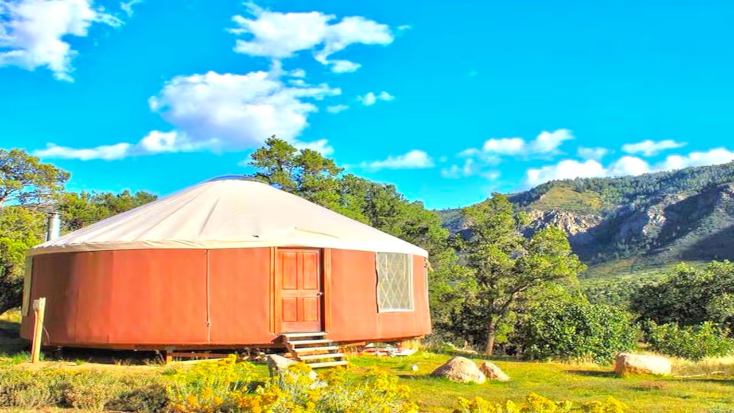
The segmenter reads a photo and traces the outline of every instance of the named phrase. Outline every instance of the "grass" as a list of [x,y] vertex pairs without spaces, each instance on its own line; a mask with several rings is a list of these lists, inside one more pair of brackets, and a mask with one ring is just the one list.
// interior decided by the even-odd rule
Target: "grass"
[[[536,393],[553,400],[569,400],[579,403],[602,401],[611,396],[630,406],[629,412],[661,413],[666,412],[705,412],[734,410],[734,358],[710,360],[699,363],[674,360],[674,374],[681,377],[664,378],[647,376],[642,377],[620,378],[614,375],[610,366],[531,362],[500,360],[493,361],[511,377],[512,381],[506,383],[490,382],[481,385],[456,383],[429,375],[432,371],[451,357],[449,355],[419,352],[410,357],[351,357],[350,361],[358,374],[372,367],[380,367],[393,373],[412,389],[413,398],[419,405],[423,412],[451,412],[460,397],[469,398],[480,396],[490,401],[501,402],[507,400],[522,401],[529,393]],[[47,368],[68,370],[72,372],[90,371],[107,376],[106,380],[122,380],[147,381],[146,376],[153,381],[164,380],[171,370],[171,366],[122,366],[108,365],[103,368],[92,363],[77,365],[72,362],[47,363]],[[32,367],[24,363],[19,365],[0,365],[0,373],[5,369],[28,369]],[[256,374],[264,378],[268,375],[265,366],[257,365]]]
[[536,201],[530,204],[530,207],[540,210],[558,210],[583,213],[593,213],[598,212],[601,208],[603,203],[599,194],[594,192],[579,192],[570,188],[559,186],[554,186]]
[[[480,396],[490,401],[501,402],[508,400],[521,401],[530,393],[536,393],[553,400],[569,400],[579,403],[601,401],[611,396],[630,406],[630,412],[662,413],[667,412],[734,412],[734,358],[712,359],[696,363],[683,360],[674,360],[674,377],[667,378],[653,377],[620,378],[614,375],[610,366],[515,361],[506,359],[492,361],[513,379],[506,383],[489,382],[482,385],[456,383],[431,376],[432,371],[449,359],[451,355],[420,352],[410,357],[351,357],[350,361],[358,373],[372,367],[381,367],[400,377],[412,390],[413,398],[425,412],[452,412],[459,397],[470,398]],[[130,366],[126,363],[98,364],[91,358],[75,358],[58,362],[45,362],[38,368],[27,364],[28,354],[18,347],[16,314],[11,313],[0,316],[0,374],[7,369],[31,370],[41,368],[62,369],[70,372],[89,371],[101,373],[109,380],[164,380],[172,367],[152,364],[141,366]],[[264,365],[258,365],[255,372],[264,378],[268,375]],[[61,412],[67,410],[51,408],[45,411]]]
[[[533,392],[554,400],[570,400],[576,402],[602,401],[610,395],[630,406],[630,412],[662,413],[667,412],[706,412],[715,408],[734,408],[734,360],[713,360],[703,363],[689,363],[676,361],[675,375],[699,375],[721,370],[725,374],[680,378],[636,377],[630,378],[620,378],[612,374],[612,366],[575,365],[560,363],[551,363],[508,361],[493,361],[513,379],[506,383],[491,382],[480,385],[454,383],[443,379],[431,377],[430,373],[450,357],[429,353],[419,353],[405,358],[351,358],[352,364],[365,368],[375,366],[386,368],[398,375],[413,389],[414,398],[424,411],[439,412],[451,412],[458,398],[480,396],[490,401],[503,402],[508,399],[520,401]],[[418,365],[418,371],[412,371],[411,365]]]
[[29,353],[27,352],[28,342],[19,338],[21,315],[20,309],[12,309],[0,315],[0,363],[11,363],[15,364],[29,359]]

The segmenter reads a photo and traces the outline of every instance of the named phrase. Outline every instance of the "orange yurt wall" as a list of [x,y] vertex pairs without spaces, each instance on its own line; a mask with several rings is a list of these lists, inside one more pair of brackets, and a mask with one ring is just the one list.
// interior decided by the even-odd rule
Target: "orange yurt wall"
[[[84,346],[106,348],[138,348],[170,346],[229,346],[262,345],[270,343],[279,336],[272,331],[272,248],[207,250],[126,250],[43,254],[34,256],[31,298],[47,297],[44,344],[63,346]],[[377,279],[374,252],[331,250],[323,256],[331,261],[323,266],[330,271],[330,285],[325,287],[330,307],[324,309],[330,339],[346,342],[387,340],[423,336],[431,332],[423,257],[413,256],[414,311],[379,313],[377,309]],[[34,317],[29,317],[23,317],[21,337],[30,338]]]
[[[270,248],[232,250],[127,250],[46,254],[34,257],[31,298],[46,297],[47,303],[45,325],[48,333],[43,343],[72,346],[122,347],[168,345],[206,345],[215,341],[228,344],[247,343],[268,343],[274,336],[268,332],[268,279],[270,260]],[[32,330],[33,317],[24,317],[21,332],[23,338],[29,338]],[[210,273],[207,287],[207,265]]]
[[328,338],[338,341],[361,341],[398,339],[423,336],[431,333],[431,322],[427,298],[425,264],[425,258],[413,255],[413,279],[414,311],[388,312],[378,312],[377,303],[377,281],[375,253],[371,252],[340,250],[331,250],[331,295],[331,326]]

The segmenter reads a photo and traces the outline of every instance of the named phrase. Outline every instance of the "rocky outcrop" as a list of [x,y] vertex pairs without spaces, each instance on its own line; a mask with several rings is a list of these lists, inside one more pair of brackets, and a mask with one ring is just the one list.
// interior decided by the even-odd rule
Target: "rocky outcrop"
[[603,220],[602,215],[580,213],[567,211],[553,210],[529,210],[528,215],[530,222],[527,228],[530,233],[548,227],[555,227],[561,229],[569,236],[569,240],[574,244],[583,245],[594,241],[592,229],[599,225]]
[[486,382],[486,377],[473,361],[463,357],[454,357],[434,371],[431,375],[438,377],[443,377],[453,381],[465,383],[472,382],[479,384]]
[[667,376],[671,374],[672,367],[670,362],[666,357],[651,355],[645,355],[626,353],[621,353],[616,356],[615,373],[619,375],[647,374]]

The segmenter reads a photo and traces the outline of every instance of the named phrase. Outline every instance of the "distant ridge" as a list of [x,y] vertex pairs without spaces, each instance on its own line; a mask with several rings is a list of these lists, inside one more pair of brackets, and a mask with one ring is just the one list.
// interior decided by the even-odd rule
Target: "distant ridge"
[[[618,260],[633,260],[645,265],[662,265],[683,260],[692,261],[719,259],[734,259],[734,162],[720,165],[688,168],[676,171],[654,173],[633,177],[607,178],[581,178],[548,182],[525,192],[509,195],[510,200],[520,209],[527,211],[532,220],[526,231],[531,232],[550,225],[561,227],[568,235],[574,250],[588,265],[595,266]],[[459,208],[438,211],[446,227],[455,233],[466,228]]]

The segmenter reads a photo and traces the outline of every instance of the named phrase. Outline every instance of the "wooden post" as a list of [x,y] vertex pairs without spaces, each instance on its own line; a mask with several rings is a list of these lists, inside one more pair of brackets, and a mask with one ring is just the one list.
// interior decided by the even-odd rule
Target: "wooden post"
[[43,326],[45,314],[45,309],[46,299],[43,297],[33,301],[33,308],[35,316],[34,330],[30,363],[35,363],[39,362],[43,336]]

